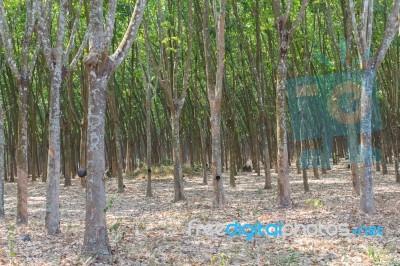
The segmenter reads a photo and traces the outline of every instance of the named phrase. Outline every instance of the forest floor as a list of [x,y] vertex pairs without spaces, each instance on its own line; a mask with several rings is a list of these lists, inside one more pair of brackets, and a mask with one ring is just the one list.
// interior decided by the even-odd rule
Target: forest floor
[[[79,256],[83,240],[85,213],[85,191],[79,185],[79,179],[73,179],[73,186],[60,188],[61,233],[56,236],[46,236],[44,227],[45,209],[45,184],[38,182],[29,184],[29,224],[24,227],[15,226],[16,214],[16,184],[5,184],[6,219],[0,220],[0,265],[200,265],[400,265],[400,185],[394,183],[394,171],[391,165],[388,175],[382,176],[381,172],[375,172],[374,187],[377,213],[373,215],[365,215],[359,211],[359,198],[353,196],[349,168],[342,162],[318,180],[312,180],[312,171],[307,172],[310,178],[310,192],[303,193],[302,176],[291,170],[290,179],[293,207],[289,209],[277,209],[276,198],[277,190],[276,174],[273,174],[273,190],[264,190],[264,178],[253,173],[241,174],[237,176],[237,188],[229,188],[229,180],[225,181],[226,208],[222,210],[212,208],[212,185],[202,185],[202,179],[198,176],[185,177],[184,187],[187,201],[173,204],[173,188],[172,177],[154,177],[153,188],[154,198],[145,198],[146,181],[142,177],[125,179],[126,193],[118,194],[116,178],[107,179],[106,183],[108,199],[107,222],[111,247],[114,253],[113,262],[104,262]],[[234,222],[255,224],[257,220],[266,223],[282,223],[320,224],[324,225],[345,223],[349,224],[349,230],[364,225],[378,225],[384,228],[384,236],[332,236],[324,235],[304,236],[302,232],[295,236],[257,236],[248,242],[245,236],[207,236],[203,233],[197,237],[194,228],[190,237],[187,232],[189,221],[193,219],[199,219],[195,224],[220,223],[226,225]],[[23,237],[29,233],[31,241],[22,241]]]

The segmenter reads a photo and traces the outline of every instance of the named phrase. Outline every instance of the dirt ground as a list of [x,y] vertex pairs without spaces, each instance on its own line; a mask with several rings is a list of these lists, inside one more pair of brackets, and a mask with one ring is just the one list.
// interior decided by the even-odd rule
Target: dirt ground
[[[225,210],[212,209],[212,191],[211,180],[209,185],[202,185],[202,178],[198,176],[185,177],[184,185],[187,201],[173,204],[173,186],[171,177],[154,177],[153,188],[154,197],[150,199],[145,197],[146,181],[142,178],[125,178],[126,190],[124,194],[117,194],[117,183],[115,178],[107,179],[107,223],[111,247],[114,253],[113,261],[106,262],[80,256],[80,251],[83,240],[85,209],[85,191],[79,185],[79,180],[74,178],[72,187],[60,187],[61,233],[57,236],[46,236],[44,228],[45,184],[38,182],[29,184],[29,224],[25,227],[15,226],[16,214],[16,184],[5,184],[6,219],[0,220],[0,265],[204,265],[400,265],[400,184],[395,184],[393,165],[389,169],[389,174],[385,176],[376,171],[374,181],[377,214],[371,215],[362,214],[359,210],[359,198],[353,197],[349,170],[346,163],[335,166],[318,180],[312,180],[312,171],[307,172],[310,178],[310,193],[303,193],[302,177],[291,170],[290,179],[293,207],[287,210],[277,208],[276,199],[277,190],[276,181],[276,174],[273,174],[273,190],[263,190],[264,178],[253,173],[237,176],[237,188],[229,188],[229,181],[224,181],[227,204]],[[296,236],[283,237],[257,236],[248,242],[245,236],[208,236],[203,234],[196,236],[194,229],[190,237],[187,232],[189,221],[193,219],[199,219],[198,223],[220,223],[227,224],[235,222],[254,224],[258,222],[275,223],[281,221],[285,223],[319,224],[333,224],[348,223],[351,229],[361,226],[379,225],[384,228],[384,236],[305,236],[301,233]],[[23,237],[29,234],[31,241],[23,241]]]

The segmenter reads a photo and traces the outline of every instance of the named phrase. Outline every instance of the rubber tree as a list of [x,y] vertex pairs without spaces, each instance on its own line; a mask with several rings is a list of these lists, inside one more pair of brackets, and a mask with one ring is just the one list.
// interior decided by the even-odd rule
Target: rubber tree
[[17,224],[28,224],[28,131],[28,96],[30,88],[32,75],[35,66],[40,44],[39,38],[34,39],[34,28],[36,24],[38,9],[38,1],[26,1],[25,9],[26,17],[22,38],[21,49],[16,49],[15,43],[19,37],[17,34],[12,35],[7,18],[3,0],[0,0],[0,30],[1,39],[3,43],[6,61],[18,86],[19,97],[18,102],[18,131],[17,154],[17,215],[16,219]]
[[[216,24],[217,62],[215,78],[213,72],[211,48],[209,29],[209,0],[204,0],[203,27],[203,38],[205,58],[208,100],[209,100],[210,110],[211,115],[210,120],[211,127],[212,171],[213,197],[213,205],[216,207],[222,208],[225,204],[224,190],[222,172],[222,160],[221,156],[222,152],[221,144],[221,103],[223,87],[223,82],[225,63],[225,26],[226,4],[226,0],[221,0],[219,11],[214,10],[214,20]],[[215,1],[213,6],[216,7]]]
[[[105,138],[106,98],[108,83],[113,74],[127,56],[134,40],[137,36],[140,24],[141,24],[146,4],[146,0],[137,0],[129,24],[121,41],[113,54],[109,55],[110,45],[113,38],[117,0],[112,0],[108,2],[107,12],[104,12],[104,0],[90,0],[89,29],[89,52],[84,59],[85,70],[88,80],[89,87],[88,110],[87,166],[86,203],[85,230],[82,252],[88,254],[111,256],[111,251],[107,231],[105,212],[106,204],[105,179],[104,180],[105,164]],[[104,23],[104,13],[106,14]]]
[[4,201],[4,178],[5,174],[4,161],[5,143],[4,124],[4,112],[2,106],[2,104],[0,104],[0,219],[4,217],[5,216]]
[[288,156],[287,133],[286,98],[286,83],[288,71],[288,52],[289,44],[292,40],[294,31],[298,26],[301,20],[304,15],[308,0],[302,0],[300,9],[294,22],[290,23],[289,17],[292,10],[293,4],[292,0],[285,1],[273,0],[272,4],[278,35],[278,60],[276,78],[276,110],[277,132],[277,143],[278,189],[278,203],[280,207],[291,207],[289,179]]
[[[182,21],[181,1],[167,2],[168,12],[173,15],[173,2],[176,3],[177,15],[177,22],[172,21],[175,17],[170,15],[170,20],[165,20],[162,11],[161,1],[158,1],[158,32],[159,50],[159,59],[150,51],[149,38],[146,33],[147,53],[151,60],[150,61],[159,83],[164,93],[171,117],[172,141],[172,146],[174,166],[174,201],[176,202],[185,199],[183,187],[183,177],[181,148],[180,131],[180,118],[187,94],[189,74],[191,72],[192,40],[192,1],[187,1],[188,16],[187,31],[185,35],[183,34]],[[168,28],[166,35],[163,30],[165,23],[176,24],[178,29]],[[177,41],[177,38],[183,39],[187,33],[187,49]],[[183,63],[179,64],[181,57]]]
[[71,63],[67,65],[67,61],[74,45],[75,36],[79,25],[80,11],[84,2],[81,0],[71,34],[66,49],[64,50],[68,17],[68,0],[60,0],[58,10],[58,26],[55,41],[52,43],[50,31],[52,24],[53,0],[48,0],[44,5],[39,7],[40,13],[42,14],[39,18],[38,31],[42,46],[46,64],[50,72],[50,85],[49,132],[49,140],[48,155],[46,189],[46,207],[45,226],[48,234],[53,235],[60,232],[59,197],[61,170],[61,132],[60,117],[61,113],[60,98],[60,92],[65,76],[72,71],[82,54],[87,39],[86,35]]
[[356,16],[356,8],[353,0],[349,0],[349,8],[353,33],[360,65],[358,66],[362,72],[361,80],[362,80],[360,116],[361,116],[360,132],[361,148],[361,161],[360,170],[361,188],[360,207],[363,212],[371,214],[375,212],[375,207],[373,185],[373,171],[372,148],[372,107],[373,109],[372,95],[375,91],[374,88],[376,73],[380,66],[396,34],[400,24],[399,16],[400,6],[400,0],[393,1],[393,6],[391,12],[387,18],[385,28],[380,44],[374,54],[371,51],[373,38],[374,4],[374,0],[363,0],[358,22]]

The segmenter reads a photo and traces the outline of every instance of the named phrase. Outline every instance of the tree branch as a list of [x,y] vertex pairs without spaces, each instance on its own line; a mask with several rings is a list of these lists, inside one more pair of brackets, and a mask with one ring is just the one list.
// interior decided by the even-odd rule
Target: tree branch
[[308,4],[309,0],[302,0],[302,1],[301,5],[300,10],[292,26],[289,31],[289,38],[291,38],[292,37],[294,32],[300,23],[303,18],[305,14],[305,10]]
[[[86,45],[89,37],[89,33],[90,29],[88,28],[86,32],[79,48],[77,53],[75,55],[73,59],[69,65],[67,69],[68,74],[69,73],[72,72],[72,71],[75,67],[78,61],[81,57],[85,48]],[[68,60],[68,58],[65,59]]]
[[[70,37],[68,42],[67,47],[65,50],[64,57],[64,63],[66,66],[67,59],[68,61],[72,49],[74,48],[75,44],[75,39],[76,35],[80,20],[81,12],[84,0],[80,0],[79,6],[76,14],[73,26],[71,30]],[[86,37],[86,32],[85,35]]]
[[[38,19],[38,24],[36,28],[38,35],[42,45],[43,52],[47,66],[50,68],[50,71],[53,71],[52,53],[53,53],[50,41],[50,37],[48,25],[49,25],[48,21],[46,21],[46,16],[44,15],[40,15]],[[51,11],[52,1],[50,0],[48,1],[47,1],[45,6],[43,6],[41,1],[39,1],[39,5],[38,9],[40,14],[47,14],[51,13]]]
[[118,47],[114,53],[110,58],[112,62],[112,66],[111,67],[113,73],[117,68],[127,56],[133,42],[136,38],[139,30],[139,27],[142,21],[145,7],[146,5],[146,0],[137,0],[134,11],[133,11],[129,25],[121,42]]
[[5,54],[5,58],[14,76],[14,79],[15,77],[19,83],[20,80],[20,74],[18,68],[17,63],[15,59],[15,55],[9,27],[6,17],[3,1],[4,0],[0,0],[0,34],[4,47]]
[[108,9],[106,23],[105,35],[104,44],[104,51],[108,52],[114,33],[115,20],[116,8],[117,4],[117,0],[110,0],[108,4]]
[[388,19],[387,22],[386,28],[380,45],[374,59],[375,69],[379,68],[385,56],[390,45],[393,40],[397,30],[400,26],[400,20],[399,16],[400,8],[400,0],[395,0],[392,10]]
[[189,0],[188,5],[188,26],[189,30],[188,37],[188,50],[184,67],[184,72],[182,89],[182,93],[180,99],[182,103],[182,104],[179,109],[182,109],[187,93],[187,86],[189,74],[192,52],[192,38],[193,34],[192,21],[192,2],[193,1]]
[[355,11],[354,2],[353,0],[349,0],[349,7],[351,18],[352,25],[353,29],[353,33],[357,48],[359,56],[360,58],[364,53],[364,46],[360,38],[359,32],[355,15]]

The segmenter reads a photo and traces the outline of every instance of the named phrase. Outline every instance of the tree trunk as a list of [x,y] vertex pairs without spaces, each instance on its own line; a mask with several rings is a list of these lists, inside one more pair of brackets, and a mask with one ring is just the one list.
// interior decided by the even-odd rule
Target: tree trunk
[[[308,159],[304,155],[300,157],[301,163],[302,174],[304,191],[307,192],[309,192],[309,186],[307,172],[307,165],[308,165],[306,160]],[[301,154],[306,151],[305,142],[307,141],[300,141],[301,149]]]
[[65,155],[64,159],[65,163],[64,186],[66,187],[72,185],[71,178],[71,174],[75,171],[72,169],[76,168],[74,166],[75,161],[73,159],[74,145],[71,140],[71,121],[66,121],[65,126],[64,134],[65,150]]
[[294,148],[295,161],[297,174],[301,174],[300,160],[300,156],[301,150],[299,146],[301,145],[301,142],[299,141],[295,141]]
[[0,219],[4,217],[5,216],[4,203],[4,187],[5,167],[4,161],[5,155],[4,157],[5,148],[5,144],[4,123],[4,114],[2,104],[0,106]]
[[[264,189],[272,189],[272,180],[270,170],[270,160],[268,143],[266,131],[265,126],[265,125],[263,122],[262,128],[262,132],[263,152],[264,162],[265,178],[265,182]],[[262,121],[264,120],[263,118]]]
[[382,160],[382,174],[385,175],[388,173],[387,168],[387,164],[386,157],[387,159],[386,144],[386,139],[384,142],[384,138],[385,134],[384,131],[381,131],[379,139],[381,149],[382,153],[381,162]]
[[399,132],[398,127],[393,131],[397,133],[394,135],[398,137],[395,140],[395,144],[393,148],[394,154],[394,165],[395,171],[396,183],[400,183],[400,177],[399,160],[399,144],[400,146],[399,139]]
[[372,93],[374,81],[375,73],[375,69],[365,71],[362,80],[363,88],[361,94],[361,132],[360,136],[361,142],[361,156],[362,160],[361,177],[361,196],[360,201],[361,209],[366,213],[375,213],[375,208],[373,186],[372,150],[371,127],[371,117]]
[[28,160],[30,164],[29,171],[31,175],[31,179],[34,183],[37,179],[37,174],[39,166],[38,167],[37,160],[37,146],[36,131],[37,133],[36,124],[36,117],[33,106],[32,100],[31,98],[29,105],[30,103],[30,113],[31,111],[30,118],[30,145],[30,149],[31,153],[30,156],[30,161]]
[[[82,94],[82,98],[83,114],[82,121],[80,127],[80,150],[79,167],[84,168],[88,167],[87,166],[87,154],[88,124],[88,111],[87,107],[88,97],[88,92],[86,86],[86,84],[83,85],[85,86],[81,88]],[[80,178],[81,187],[86,188],[86,177],[81,177],[83,178]]]
[[357,196],[360,196],[360,181],[358,163],[357,156],[358,158],[357,143],[357,139],[356,130],[354,125],[350,125],[348,128],[348,132],[349,152],[349,160],[351,172],[352,180],[353,194]]
[[211,120],[212,146],[212,170],[213,190],[214,198],[213,205],[216,207],[223,207],[225,203],[222,176],[222,169],[221,146],[221,122],[220,113],[215,113],[214,107],[211,112]]
[[28,84],[28,80],[23,80],[19,86],[19,92],[20,98],[19,105],[18,134],[17,168],[17,175],[18,179],[17,184],[17,224],[28,224],[28,211],[27,207],[28,193],[28,145],[27,118]]
[[204,127],[202,128],[200,128],[201,146],[201,151],[202,155],[201,156],[202,162],[202,166],[203,184],[206,185],[207,183],[207,174],[208,170],[207,163],[207,155],[206,136],[206,132],[207,124],[205,120],[204,123]]
[[317,161],[317,149],[316,145],[315,140],[309,140],[312,154],[312,166],[314,175],[314,179],[320,179],[318,168]]
[[151,154],[152,149],[151,127],[151,85],[150,83],[151,81],[148,69],[148,66],[147,68],[147,75],[148,81],[144,80],[147,84],[146,85],[146,153],[147,175],[147,180],[146,197],[152,197],[151,180],[151,169],[152,165]]
[[181,160],[182,162],[181,153],[180,134],[179,121],[180,115],[176,113],[171,115],[172,136],[173,150],[174,172],[174,187],[175,195],[174,200],[175,202],[183,200],[185,200],[183,188],[183,178]]
[[61,71],[61,67],[55,67],[51,85],[50,98],[49,123],[49,142],[48,155],[47,174],[48,174],[46,186],[46,212],[45,223],[47,234],[52,235],[56,234],[60,232],[59,196],[61,172],[61,141],[60,136],[61,132],[60,119],[60,90],[62,82]]
[[109,255],[111,252],[107,231],[105,212],[106,204],[105,179],[104,180],[105,162],[105,149],[104,145],[105,125],[106,99],[106,95],[108,76],[98,76],[92,71],[89,75],[89,98],[88,129],[88,140],[86,190],[86,213],[85,224],[84,245],[83,249],[84,253],[91,254]]
[[281,207],[291,207],[290,191],[289,182],[288,159],[287,139],[286,120],[286,89],[287,67],[288,34],[287,30],[281,29],[279,32],[279,59],[277,71],[276,104],[277,126],[277,155],[278,177],[278,202]]
[[[235,125],[231,107],[227,107],[229,108],[229,117],[226,122],[227,128],[228,134],[227,132],[228,144],[227,144],[229,151],[229,165],[230,185],[232,187],[236,187],[235,178],[235,148],[234,143],[235,139],[234,137],[235,129]],[[228,100],[228,105],[232,106],[229,102]]]
[[118,115],[118,109],[115,97],[115,93],[116,87],[114,83],[109,92],[109,109],[111,113],[111,118],[113,125],[114,132],[113,145],[115,149],[115,153],[114,152],[111,154],[115,154],[115,163],[113,164],[112,169],[116,172],[118,181],[118,193],[124,193],[123,172],[123,154],[121,146],[122,142],[121,132],[119,120]]

